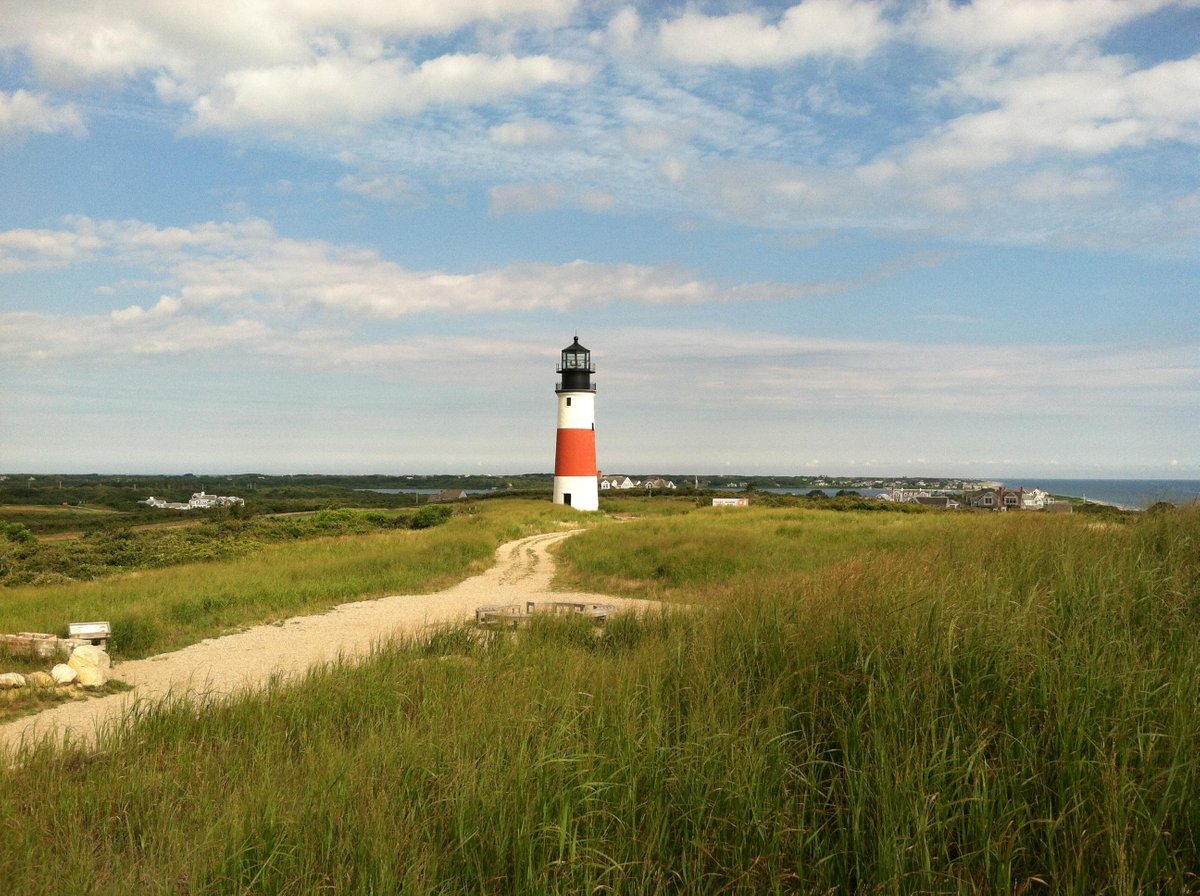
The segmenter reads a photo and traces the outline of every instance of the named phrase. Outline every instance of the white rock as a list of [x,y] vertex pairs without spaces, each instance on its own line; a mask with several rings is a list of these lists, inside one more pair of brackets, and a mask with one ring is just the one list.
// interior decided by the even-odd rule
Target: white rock
[[26,683],[25,677],[19,673],[2,673],[0,676],[0,689],[9,689],[25,687]]
[[62,685],[70,684],[76,680],[78,674],[74,668],[64,663],[61,663],[54,666],[50,673],[55,683]]
[[110,660],[106,652],[92,646],[82,646],[74,649],[68,661],[68,665],[78,673],[77,684],[82,687],[93,688],[104,686],[108,678],[108,671],[110,667]]
[[51,675],[44,671],[35,671],[26,676],[26,681],[28,685],[36,687],[53,687],[55,682]]

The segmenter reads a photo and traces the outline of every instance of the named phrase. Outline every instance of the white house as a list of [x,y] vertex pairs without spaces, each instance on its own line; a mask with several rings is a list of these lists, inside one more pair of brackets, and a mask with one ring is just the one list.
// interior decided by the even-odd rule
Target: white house
[[1052,503],[1051,495],[1040,489],[1034,488],[1022,494],[1021,506],[1025,509],[1044,509],[1048,503]]
[[162,509],[188,510],[199,509],[208,509],[219,506],[244,506],[245,502],[243,498],[232,496],[223,496],[209,495],[203,491],[193,494],[187,503],[165,501],[152,496],[140,503],[144,503],[151,507]]
[[649,478],[640,484],[647,489],[676,489],[675,482],[659,477],[654,478]]
[[631,489],[636,487],[640,484],[627,476],[606,476],[601,478],[600,483],[601,490],[622,489]]
[[190,507],[197,509],[206,509],[218,506],[225,506],[244,505],[245,502],[243,498],[232,496],[223,496],[209,495],[202,491],[198,493],[194,493],[188,503]]

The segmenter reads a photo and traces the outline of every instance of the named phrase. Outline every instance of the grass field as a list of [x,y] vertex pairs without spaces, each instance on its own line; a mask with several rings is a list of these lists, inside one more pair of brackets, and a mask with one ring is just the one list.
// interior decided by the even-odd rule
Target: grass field
[[[210,705],[146,707],[128,731],[110,733],[94,756],[44,747],[0,779],[0,878],[10,893],[1177,893],[1200,892],[1200,715],[1200,515],[1193,511],[1138,517],[1122,524],[1044,515],[864,514],[772,509],[704,510],[600,526],[563,544],[567,578],[590,588],[662,597],[693,609],[610,622],[602,639],[575,624],[546,621],[515,642],[450,629],[427,642],[382,649],[366,665],[315,672],[300,686]],[[278,574],[303,555],[281,555]],[[496,519],[473,524],[496,533]]]
[[[553,525],[569,513],[544,502],[512,501],[481,504],[475,513],[460,513],[443,525],[423,530],[369,528],[367,534],[315,537],[322,515],[302,519],[257,521],[250,525],[295,526],[304,539],[276,544],[255,539],[230,541],[221,533],[208,539],[160,533],[154,539],[117,538],[117,549],[128,543],[138,564],[153,565],[155,549],[168,556],[220,556],[224,550],[231,558],[135,570],[88,581],[67,581],[0,588],[0,632],[41,631],[64,634],[68,622],[96,619],[110,620],[113,633],[109,647],[118,658],[135,658],[178,647],[245,626],[323,610],[342,602],[372,595],[437,590],[487,566],[498,543]],[[339,529],[356,520],[351,511],[324,511]]]

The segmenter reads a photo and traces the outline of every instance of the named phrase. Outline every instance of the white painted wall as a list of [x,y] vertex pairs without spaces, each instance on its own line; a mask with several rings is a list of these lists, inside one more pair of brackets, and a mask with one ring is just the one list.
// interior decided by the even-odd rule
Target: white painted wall
[[571,506],[576,509],[586,511],[598,510],[599,505],[598,496],[598,482],[596,476],[556,476],[554,482],[554,489],[553,502],[557,504],[566,504],[564,496],[569,493],[571,497]]
[[558,409],[557,428],[562,429],[593,429],[595,420],[594,405],[594,394],[590,392],[568,392],[558,394]]

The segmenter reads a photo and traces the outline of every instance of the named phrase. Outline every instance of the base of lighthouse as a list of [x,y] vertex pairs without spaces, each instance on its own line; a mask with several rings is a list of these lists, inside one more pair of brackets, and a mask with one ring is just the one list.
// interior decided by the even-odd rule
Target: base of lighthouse
[[599,509],[598,481],[596,475],[590,476],[556,476],[554,482],[553,503],[567,505],[579,510],[594,511]]

